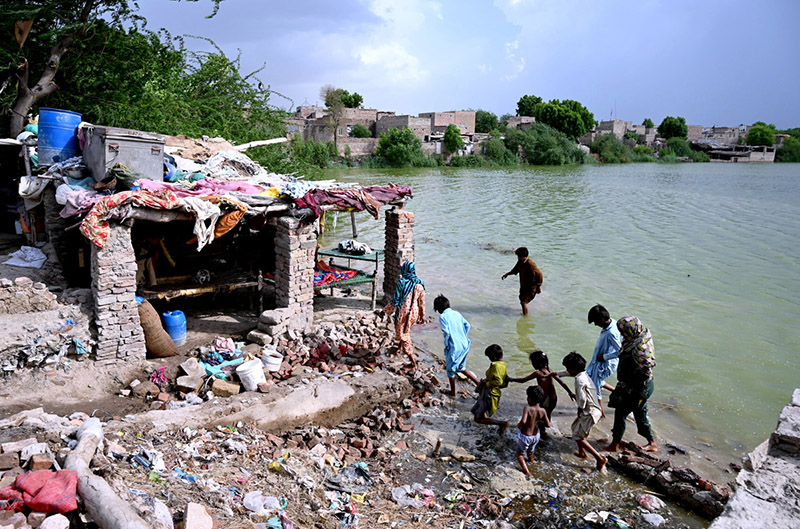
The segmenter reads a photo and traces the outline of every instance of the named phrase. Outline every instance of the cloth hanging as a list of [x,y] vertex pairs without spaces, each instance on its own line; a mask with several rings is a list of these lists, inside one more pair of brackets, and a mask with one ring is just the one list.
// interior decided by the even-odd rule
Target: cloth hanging
[[215,204],[197,197],[186,197],[181,199],[185,207],[196,215],[196,219],[193,232],[196,236],[198,246],[197,251],[201,251],[203,247],[210,243],[214,240],[216,224],[221,215],[220,207]]

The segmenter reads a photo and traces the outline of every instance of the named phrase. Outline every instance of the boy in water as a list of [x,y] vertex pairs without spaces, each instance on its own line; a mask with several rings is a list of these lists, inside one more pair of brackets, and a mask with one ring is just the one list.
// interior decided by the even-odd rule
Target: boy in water
[[[554,372],[549,369],[549,361],[547,355],[539,349],[529,354],[529,359],[535,371],[527,376],[522,378],[509,378],[509,382],[523,383],[535,378],[539,387],[543,390],[544,399],[541,404],[547,415],[548,423],[552,418],[552,413],[557,403],[557,394],[552,379],[555,379],[567,392],[570,398],[575,402],[575,396],[569,388]],[[541,436],[546,439],[546,429],[549,425],[544,425],[542,420],[539,426],[541,432]]]
[[498,432],[502,436],[510,424],[505,421],[501,421],[489,418],[498,410],[501,393],[500,389],[508,386],[508,380],[505,361],[504,363],[502,347],[497,344],[492,344],[485,349],[485,355],[490,359],[491,363],[485,374],[485,379],[481,380],[476,389],[479,393],[478,400],[471,410],[474,416],[475,422],[482,424],[492,424],[498,426]]
[[446,363],[446,370],[450,387],[449,391],[443,388],[442,393],[452,397],[456,396],[455,378],[457,373],[461,372],[477,385],[480,381],[473,373],[466,368],[466,360],[471,343],[468,337],[470,326],[460,313],[450,308],[449,300],[441,294],[434,301],[434,310],[440,314],[440,323],[444,338],[444,355]]
[[543,277],[542,273],[535,263],[529,257],[529,253],[527,247],[520,247],[515,250],[518,260],[514,267],[500,278],[504,280],[507,276],[519,274],[520,284],[519,298],[523,315],[528,315],[528,305],[541,290],[541,286],[543,282]]
[[556,373],[557,376],[575,376],[575,391],[577,406],[577,416],[572,425],[572,436],[578,446],[578,450],[575,454],[578,458],[585,459],[587,450],[596,460],[596,469],[602,473],[607,462],[607,458],[599,454],[591,445],[587,439],[592,428],[600,420],[602,413],[597,397],[597,392],[591,380],[585,370],[586,362],[582,356],[573,351],[566,355],[562,363],[567,370]]
[[523,410],[522,417],[517,426],[519,430],[517,443],[516,454],[517,459],[524,473],[529,477],[533,477],[529,470],[524,457],[527,453],[528,461],[532,464],[534,461],[534,450],[540,439],[539,425],[543,424],[549,427],[550,423],[547,412],[540,405],[545,397],[544,391],[538,386],[530,386],[526,389],[528,405]]

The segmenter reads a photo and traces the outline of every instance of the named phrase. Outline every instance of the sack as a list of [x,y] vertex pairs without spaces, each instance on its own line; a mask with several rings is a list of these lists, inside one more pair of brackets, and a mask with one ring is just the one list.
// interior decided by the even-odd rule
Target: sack
[[156,311],[148,301],[144,300],[138,307],[139,316],[146,344],[147,356],[153,358],[162,358],[176,355],[178,352],[177,348],[169,335],[163,328],[160,317]]
[[484,382],[476,388],[479,392],[478,397],[476,402],[471,409],[471,413],[472,413],[474,417],[479,418],[483,417],[489,409],[489,391]]

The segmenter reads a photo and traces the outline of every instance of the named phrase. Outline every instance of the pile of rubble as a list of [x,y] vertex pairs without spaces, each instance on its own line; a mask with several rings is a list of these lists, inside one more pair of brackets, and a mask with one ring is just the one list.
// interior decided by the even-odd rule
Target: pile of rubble
[[228,397],[238,394],[244,389],[237,377],[236,367],[252,360],[262,360],[264,380],[257,385],[257,390],[266,393],[278,382],[287,380],[299,372],[335,378],[346,376],[359,376],[381,369],[387,369],[398,374],[411,375],[420,387],[438,385],[440,381],[434,376],[396,363],[388,362],[384,353],[391,353],[396,349],[391,345],[393,332],[379,316],[369,311],[355,312],[344,322],[322,321],[304,332],[289,331],[268,345],[236,343],[231,338],[219,337],[211,344],[198,348],[191,357],[176,367],[164,366],[148,374],[145,380],[136,379],[121,391],[121,395],[147,399],[153,409],[173,409],[196,404],[219,397]]
[[0,344],[0,363],[3,375],[8,375],[21,368],[34,368],[48,366],[69,369],[71,359],[82,359],[90,352],[94,341],[91,337],[89,319],[81,310],[80,306],[60,303],[44,283],[34,281],[27,277],[18,277],[13,281],[4,278],[0,280],[0,325],[4,330],[4,338]]

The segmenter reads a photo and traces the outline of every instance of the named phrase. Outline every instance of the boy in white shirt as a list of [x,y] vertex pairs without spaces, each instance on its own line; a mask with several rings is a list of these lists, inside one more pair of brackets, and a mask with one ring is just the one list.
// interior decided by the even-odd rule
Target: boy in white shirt
[[600,454],[591,446],[587,439],[593,426],[601,419],[602,410],[598,401],[596,388],[585,370],[586,362],[583,357],[575,352],[571,352],[561,361],[566,369],[555,374],[560,377],[567,376],[575,377],[575,392],[577,408],[577,416],[572,425],[572,436],[576,441],[579,450],[574,454],[584,460],[587,456],[587,451],[597,460],[596,467],[598,471],[603,472],[608,459]]

